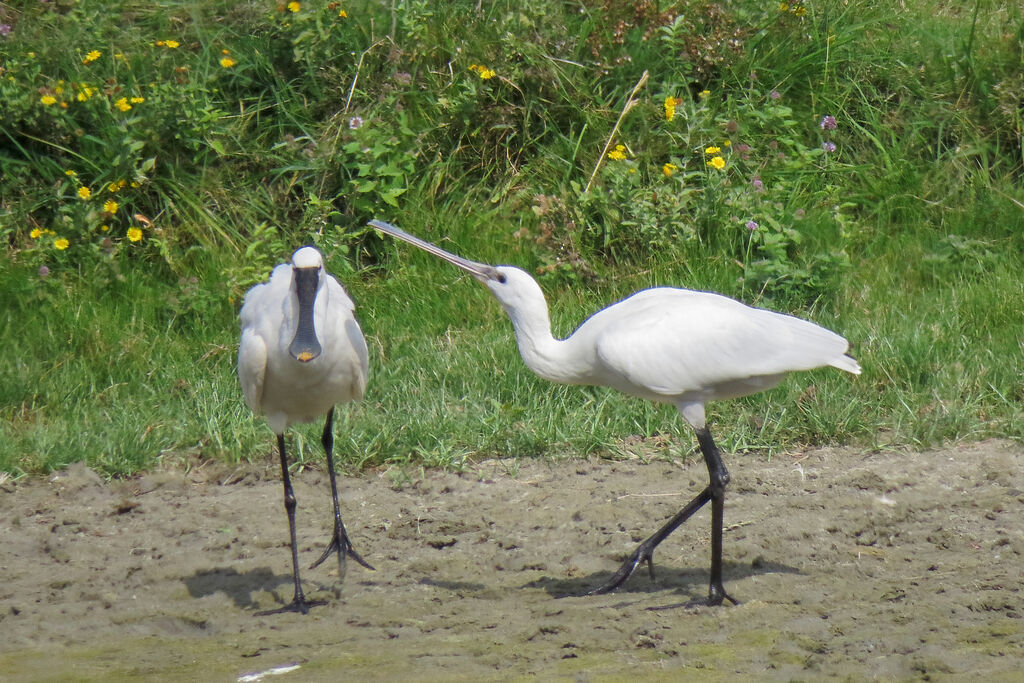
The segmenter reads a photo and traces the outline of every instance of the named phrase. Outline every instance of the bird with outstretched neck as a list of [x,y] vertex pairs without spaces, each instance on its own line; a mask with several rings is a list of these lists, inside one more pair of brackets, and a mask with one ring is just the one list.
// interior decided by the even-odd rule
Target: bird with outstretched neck
[[513,324],[520,353],[526,365],[542,378],[558,383],[608,386],[637,397],[674,405],[694,430],[709,473],[709,484],[684,508],[639,545],[613,576],[589,593],[606,593],[617,588],[644,562],[654,579],[653,553],[658,544],[709,501],[712,517],[710,588],[706,604],[738,603],[724,589],[722,575],[722,542],[725,490],[730,477],[705,421],[705,402],[743,396],[774,387],[790,372],[830,366],[858,375],[861,366],[849,355],[846,339],[809,321],[749,306],[715,293],[661,287],[643,290],[592,315],[564,340],[552,337],[546,298],[536,281],[523,270],[509,266],[492,266],[459,257],[382,221],[372,220],[370,226],[412,244],[468,272],[487,287],[498,300]]
[[302,247],[293,254],[291,262],[276,266],[267,282],[252,287],[246,295],[240,314],[241,336],[238,358],[238,373],[246,404],[257,414],[263,414],[277,438],[284,490],[284,500],[289,526],[294,586],[294,601],[281,608],[258,613],[262,615],[292,611],[307,613],[310,607],[326,603],[306,600],[300,581],[295,522],[296,499],[291,484],[286,453],[284,432],[293,424],[313,421],[326,414],[322,436],[332,491],[334,520],[333,535],[325,551],[310,568],[315,568],[335,552],[338,557],[339,581],[343,578],[347,556],[369,569],[373,569],[352,547],[341,518],[333,456],[333,418],[335,405],[363,398],[368,374],[368,355],[365,341],[353,313],[354,304],[338,281],[326,271],[321,253],[313,247]]

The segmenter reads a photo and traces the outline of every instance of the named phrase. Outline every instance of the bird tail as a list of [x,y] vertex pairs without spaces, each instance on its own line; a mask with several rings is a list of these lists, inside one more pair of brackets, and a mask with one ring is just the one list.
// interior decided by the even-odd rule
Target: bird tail
[[830,366],[849,372],[855,375],[859,375],[861,372],[861,367],[855,359],[847,355],[844,355],[829,363]]

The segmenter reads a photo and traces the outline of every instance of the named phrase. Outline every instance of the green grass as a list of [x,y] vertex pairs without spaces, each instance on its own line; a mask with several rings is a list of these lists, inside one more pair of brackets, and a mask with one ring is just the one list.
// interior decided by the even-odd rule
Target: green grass
[[[234,372],[238,309],[243,293],[300,244],[315,242],[351,293],[371,351],[371,378],[365,401],[341,410],[336,446],[347,466],[457,467],[475,458],[640,454],[669,458],[692,449],[692,436],[675,411],[597,388],[553,386],[533,376],[518,357],[509,321],[484,288],[447,265],[367,231],[370,217],[380,217],[471,258],[535,269],[548,296],[556,335],[567,335],[591,312],[646,286],[705,288],[813,320],[846,336],[865,371],[858,379],[827,369],[793,376],[772,392],[709,406],[713,429],[727,450],[776,450],[826,443],[921,447],[965,439],[1024,436],[1024,284],[1023,147],[1024,18],[1016,3],[982,0],[965,6],[937,1],[790,3],[792,11],[746,0],[715,4],[561,3],[350,3],[303,2],[299,13],[261,3],[167,0],[157,5],[84,0],[0,8],[0,23],[13,27],[0,48],[0,233],[6,249],[0,272],[0,472],[42,473],[82,460],[110,475],[129,474],[168,459],[253,460],[269,455],[273,437],[244,405]],[[302,462],[320,463],[318,424],[294,429]],[[649,78],[611,137],[629,96],[645,71]],[[625,160],[601,158],[608,142],[626,146]],[[679,98],[673,122],[663,112],[668,96]],[[115,106],[120,97],[141,97],[127,112]],[[722,171],[706,164],[724,144]],[[482,80],[471,64],[487,65],[496,77]],[[835,132],[820,127],[824,115],[837,117]]]

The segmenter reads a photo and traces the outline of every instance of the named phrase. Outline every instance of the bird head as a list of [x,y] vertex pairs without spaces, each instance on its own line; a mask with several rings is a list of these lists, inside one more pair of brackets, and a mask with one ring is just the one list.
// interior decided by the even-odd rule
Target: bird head
[[292,256],[292,287],[298,303],[297,329],[289,347],[289,354],[298,361],[305,363],[313,360],[321,354],[322,348],[316,334],[314,323],[314,306],[323,268],[323,258],[320,252],[311,246],[299,248]]

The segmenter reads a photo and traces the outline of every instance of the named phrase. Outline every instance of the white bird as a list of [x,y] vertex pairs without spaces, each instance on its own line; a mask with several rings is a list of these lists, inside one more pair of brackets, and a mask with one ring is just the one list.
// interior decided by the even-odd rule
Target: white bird
[[709,484],[691,502],[642,543],[609,580],[589,593],[606,593],[620,586],[642,562],[646,562],[653,580],[653,552],[659,543],[710,500],[712,507],[711,571],[708,605],[719,605],[725,600],[738,604],[724,589],[722,578],[722,545],[724,494],[730,477],[706,424],[704,403],[712,400],[739,397],[775,387],[789,372],[830,366],[858,375],[861,366],[847,354],[848,344],[844,338],[818,325],[787,315],[750,307],[720,294],[672,288],[645,289],[590,316],[570,337],[560,340],[552,336],[546,299],[537,282],[523,270],[509,266],[493,266],[464,259],[381,221],[373,220],[369,225],[415,245],[468,272],[490,289],[511,320],[523,361],[534,373],[549,381],[567,384],[608,386],[643,399],[675,405],[695,431],[709,474]]
[[262,614],[292,611],[307,613],[310,607],[326,603],[306,600],[300,582],[295,524],[296,501],[290,479],[283,433],[294,423],[309,422],[327,414],[321,441],[326,454],[333,499],[334,531],[328,547],[311,568],[323,562],[332,553],[338,553],[339,581],[343,576],[346,555],[369,569],[374,569],[353,549],[341,519],[333,457],[333,418],[335,405],[363,398],[368,374],[368,355],[365,341],[353,313],[354,304],[338,281],[325,270],[321,253],[308,245],[295,251],[290,262],[275,267],[268,282],[256,285],[247,292],[240,314],[241,332],[238,360],[239,379],[247,405],[257,414],[263,414],[277,438],[283,478],[285,509],[288,517],[295,593],[291,604]]

